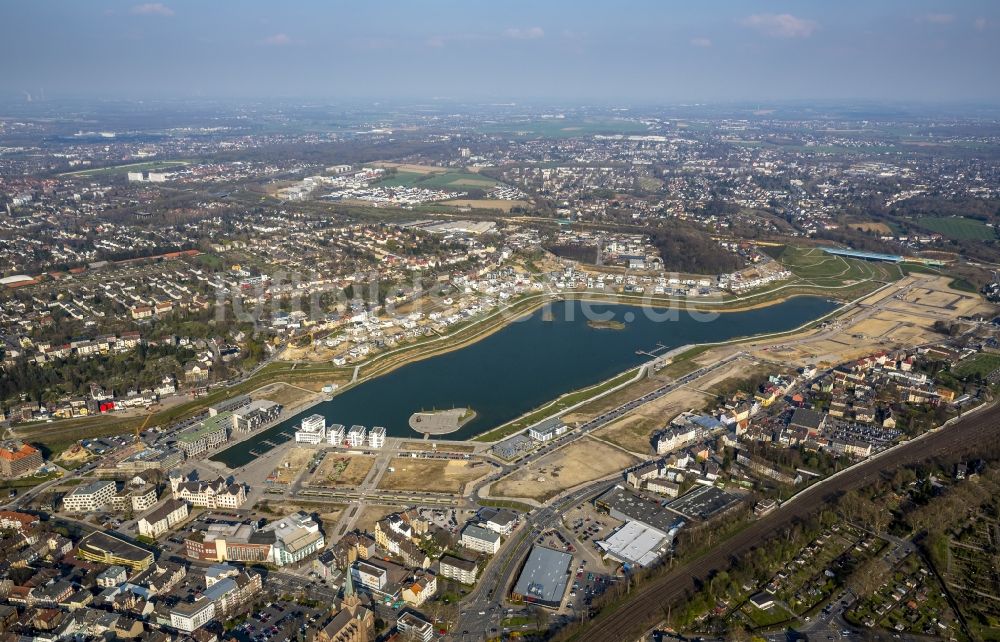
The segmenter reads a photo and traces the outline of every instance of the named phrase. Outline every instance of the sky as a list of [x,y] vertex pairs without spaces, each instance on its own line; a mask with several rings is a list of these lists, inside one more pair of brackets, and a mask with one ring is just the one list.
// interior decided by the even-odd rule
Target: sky
[[461,101],[591,101],[609,103],[665,103],[806,100],[861,100],[1000,103],[1000,0],[837,0],[821,1],[649,0],[590,1],[534,0],[209,1],[3,0],[0,4],[0,97],[5,99],[71,97],[134,98],[203,98],[446,99]]

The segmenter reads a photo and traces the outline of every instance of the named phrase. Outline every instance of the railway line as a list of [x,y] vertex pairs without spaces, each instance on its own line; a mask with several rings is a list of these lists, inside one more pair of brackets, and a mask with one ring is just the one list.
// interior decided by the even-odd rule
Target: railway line
[[596,619],[575,638],[587,642],[620,641],[634,639],[664,617],[663,605],[684,597],[685,592],[695,590],[698,582],[707,580],[713,572],[727,569],[732,558],[758,546],[774,533],[817,510],[843,493],[861,487],[874,480],[880,473],[936,456],[972,453],[983,443],[1000,435],[1000,406],[996,405],[936,432],[903,444],[879,457],[859,464],[824,482],[808,488],[770,514],[764,516],[701,556],[635,589],[630,600],[606,616]]

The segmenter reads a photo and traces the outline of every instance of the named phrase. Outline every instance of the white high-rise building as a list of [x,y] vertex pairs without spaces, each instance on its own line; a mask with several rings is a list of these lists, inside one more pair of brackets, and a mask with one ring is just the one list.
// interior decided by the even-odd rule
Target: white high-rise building
[[296,443],[319,444],[325,440],[326,434],[326,423],[325,417],[319,414],[313,414],[303,419],[298,430],[296,431],[295,436]]
[[341,424],[333,424],[327,428],[327,437],[328,443],[335,446],[339,446],[343,444],[345,437],[345,427]]
[[351,447],[361,447],[365,445],[367,431],[365,427],[360,425],[352,425],[347,434],[347,439]]
[[369,431],[368,438],[369,446],[372,448],[381,448],[385,445],[386,429],[381,426],[375,426]]

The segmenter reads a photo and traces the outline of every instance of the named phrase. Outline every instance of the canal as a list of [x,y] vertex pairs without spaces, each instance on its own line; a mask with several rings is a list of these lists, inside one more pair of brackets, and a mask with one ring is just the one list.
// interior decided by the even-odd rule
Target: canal
[[[409,415],[420,410],[466,407],[476,410],[476,418],[445,439],[467,439],[500,425],[567,392],[592,385],[651,359],[636,352],[662,349],[793,329],[835,309],[839,305],[824,298],[801,296],[764,308],[712,315],[710,321],[684,311],[648,310],[633,306],[569,301],[554,303],[548,316],[541,309],[466,347],[403,366],[387,374],[361,384],[309,409],[304,414],[321,413],[329,424],[385,426],[390,437],[419,437],[408,426]],[[229,466],[238,468],[255,458],[249,451],[264,452],[270,448],[262,442],[282,443],[302,418],[300,414],[210,457]],[[624,329],[595,328],[588,322],[596,313],[625,323]],[[649,318],[654,315],[674,318]]]

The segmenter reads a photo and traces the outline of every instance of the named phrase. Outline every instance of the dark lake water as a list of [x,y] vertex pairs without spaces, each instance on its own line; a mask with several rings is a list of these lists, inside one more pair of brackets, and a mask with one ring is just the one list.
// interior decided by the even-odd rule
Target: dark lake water
[[[708,321],[684,311],[674,311],[670,320],[650,319],[650,315],[668,316],[667,310],[647,310],[633,306],[566,301],[553,304],[548,318],[540,310],[467,347],[410,364],[351,389],[304,412],[324,414],[328,424],[385,426],[389,436],[419,437],[408,425],[409,415],[420,410],[471,407],[478,416],[456,432],[442,437],[448,439],[466,439],[504,423],[561,395],[597,383],[650,359],[636,350],[653,351],[660,344],[670,349],[688,344],[703,343],[793,329],[835,309],[838,304],[822,298],[802,296],[762,309],[716,314]],[[263,441],[284,442],[281,432],[293,432],[302,415],[289,419],[211,457],[234,468],[253,460],[250,450],[267,451]],[[627,323],[623,330],[591,328],[584,308]]]

